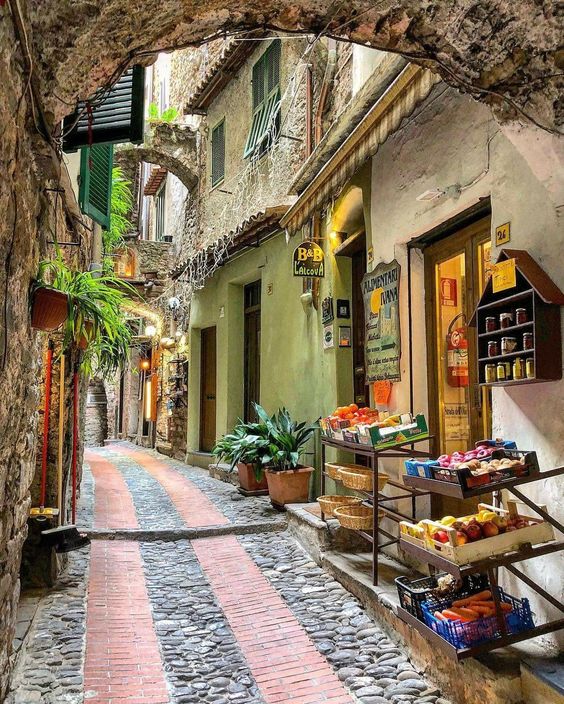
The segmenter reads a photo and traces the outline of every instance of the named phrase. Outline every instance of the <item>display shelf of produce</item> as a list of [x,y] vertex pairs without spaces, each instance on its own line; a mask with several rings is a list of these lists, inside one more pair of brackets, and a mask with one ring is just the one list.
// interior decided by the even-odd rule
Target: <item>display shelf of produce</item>
[[401,607],[397,608],[397,614],[402,620],[421,634],[425,639],[429,641],[450,658],[459,661],[471,657],[476,657],[488,652],[549,633],[557,631],[564,627],[564,619],[558,620],[517,633],[503,636],[490,641],[484,642],[469,648],[458,649],[439,635],[424,623],[420,621],[413,615]]
[[534,546],[527,544],[522,545],[519,550],[514,551],[463,565],[458,564],[447,559],[437,552],[414,544],[400,537],[399,547],[419,560],[427,563],[460,579],[466,575],[486,572],[489,570],[560,551],[564,548],[564,542],[553,541]]
[[423,477],[419,477],[407,475],[403,475],[403,481],[406,486],[438,494],[461,499],[465,499],[492,493],[504,489],[510,489],[515,486],[533,482],[557,476],[564,475],[564,467],[560,467],[552,470],[531,475],[512,478],[486,484],[469,489],[464,489],[460,484],[453,482],[449,482]]
[[[432,435],[411,440],[391,446],[382,448],[376,448],[370,445],[344,441],[322,434],[321,439],[322,459],[322,467],[325,467],[326,455],[326,448],[330,447],[367,457],[370,463],[370,468],[374,472],[378,472],[378,463],[380,458],[401,458],[405,459],[411,457],[430,458],[429,452],[413,449],[415,444],[433,439]],[[375,586],[378,582],[378,551],[385,546],[399,543],[399,539],[380,527],[378,516],[378,511],[374,511],[373,526],[372,531],[353,530],[372,544],[372,581]],[[428,492],[415,489],[408,489],[411,494],[413,513],[413,517],[407,517],[383,506],[378,503],[379,500],[391,500],[395,497],[387,497],[382,494],[377,495],[377,504],[379,509],[385,512],[387,516],[397,521],[408,519],[413,520],[415,515],[415,499],[419,496],[426,496]],[[367,503],[374,506],[374,494],[370,492],[358,492],[363,494]],[[321,476],[321,493],[325,494],[325,480],[329,475],[323,470]],[[406,486],[389,480],[390,485],[406,490]],[[377,537],[380,533],[390,540],[380,544]],[[325,520],[325,515],[322,511],[320,519]]]

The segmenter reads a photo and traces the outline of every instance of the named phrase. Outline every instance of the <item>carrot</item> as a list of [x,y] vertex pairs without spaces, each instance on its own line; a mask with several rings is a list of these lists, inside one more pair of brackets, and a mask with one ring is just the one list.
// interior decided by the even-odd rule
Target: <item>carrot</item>
[[491,591],[489,590],[485,590],[483,591],[462,599],[453,602],[452,606],[459,607],[463,607],[471,604],[478,601],[478,602],[487,600],[492,598]]
[[461,607],[451,607],[451,611],[460,616],[461,620],[466,621],[471,621],[475,620],[478,616],[476,613],[467,608]]
[[434,617],[442,621],[446,620],[442,613],[438,611],[435,611],[434,613]]
[[471,610],[477,614],[477,616],[487,616],[494,612],[491,606],[473,604],[467,608]]
[[[478,602],[472,605],[472,609],[476,606],[483,606],[495,610],[495,603],[492,601],[488,601],[486,602]],[[512,605],[505,602],[500,602],[500,607],[504,612],[508,612],[512,611]]]
[[443,610],[442,614],[445,619],[452,620],[462,620],[460,616],[460,615],[449,609],[444,609],[446,610]]

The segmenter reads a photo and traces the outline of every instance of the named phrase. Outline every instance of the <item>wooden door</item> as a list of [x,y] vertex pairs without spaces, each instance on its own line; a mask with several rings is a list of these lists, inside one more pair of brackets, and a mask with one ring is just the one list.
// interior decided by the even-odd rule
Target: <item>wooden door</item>
[[245,307],[244,314],[244,421],[249,422],[258,420],[252,403],[260,403],[260,347],[261,325],[261,280],[245,286],[244,292],[244,303]]
[[200,449],[204,452],[210,452],[215,444],[216,436],[216,327],[202,329],[201,334],[200,405]]
[[361,287],[361,282],[366,272],[367,261],[366,257],[365,240],[363,236],[362,241],[362,247],[351,255],[352,271],[352,293],[351,297],[352,313],[353,365],[354,403],[360,406],[368,406],[370,402],[368,389],[365,378],[365,323],[364,304]]
[[[489,216],[425,249],[426,309],[429,394],[429,417],[431,430],[435,436],[433,451],[435,455],[467,450],[480,440],[491,436],[491,412],[490,389],[478,385],[477,353],[475,329],[467,325],[489,276],[491,248]],[[433,501],[436,510],[455,515],[464,511],[465,504],[443,498]],[[467,341],[465,350],[459,343],[461,339]]]

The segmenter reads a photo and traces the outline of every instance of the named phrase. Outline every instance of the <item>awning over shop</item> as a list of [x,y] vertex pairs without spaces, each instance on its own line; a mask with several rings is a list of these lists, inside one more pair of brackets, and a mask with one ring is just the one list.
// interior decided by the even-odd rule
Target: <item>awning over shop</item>
[[429,94],[434,85],[440,81],[440,77],[427,70],[415,65],[411,64],[405,68],[371,109],[334,155],[323,167],[300,195],[296,202],[281,219],[280,224],[293,236],[314,214],[325,207],[340,191],[365,161],[374,155],[385,141]]

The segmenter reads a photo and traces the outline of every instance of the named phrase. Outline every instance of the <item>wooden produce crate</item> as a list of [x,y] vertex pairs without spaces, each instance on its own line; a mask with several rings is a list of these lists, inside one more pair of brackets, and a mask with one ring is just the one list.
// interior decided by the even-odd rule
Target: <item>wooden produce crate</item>
[[[423,547],[430,551],[437,552],[446,559],[460,565],[475,562],[479,560],[517,550],[522,544],[529,544],[534,545],[554,540],[554,531],[552,525],[540,519],[521,514],[517,512],[516,502],[507,502],[508,510],[483,504],[478,504],[478,511],[483,509],[497,513],[508,518],[522,518],[530,522],[529,526],[472,542],[460,546],[456,545],[456,530],[430,520],[423,521],[425,532]],[[432,539],[431,535],[439,530],[445,531],[450,539],[446,544]],[[402,538],[421,546],[421,541],[417,541],[410,536],[402,534]]]

